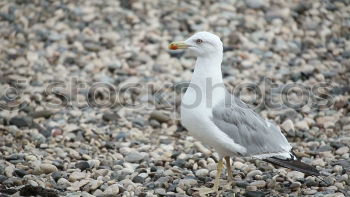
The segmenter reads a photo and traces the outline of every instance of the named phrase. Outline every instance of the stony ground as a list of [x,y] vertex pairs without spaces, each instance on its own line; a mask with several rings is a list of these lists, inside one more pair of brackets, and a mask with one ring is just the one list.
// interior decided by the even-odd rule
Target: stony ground
[[[262,115],[281,125],[298,156],[321,171],[325,176],[318,178],[282,168],[277,168],[262,161],[238,158],[233,159],[235,184],[222,190],[222,196],[283,196],[350,196],[350,160],[349,156],[350,134],[350,114],[349,95],[350,85],[350,3],[346,0],[327,1],[267,0],[177,1],[94,0],[84,1],[4,0],[0,2],[0,158],[0,195],[85,196],[199,196],[193,188],[211,186],[215,173],[217,154],[194,139],[180,125],[177,112],[182,90],[190,78],[194,61],[193,57],[184,52],[172,53],[166,49],[170,41],[185,39],[196,31],[208,30],[221,36],[225,46],[223,71],[227,87],[236,92]],[[250,87],[259,87],[262,98],[255,94]],[[226,181],[226,176],[222,176],[222,182]]]

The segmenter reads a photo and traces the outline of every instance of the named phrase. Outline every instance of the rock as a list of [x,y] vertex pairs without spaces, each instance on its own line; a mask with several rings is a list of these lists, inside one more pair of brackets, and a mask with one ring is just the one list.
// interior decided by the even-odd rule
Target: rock
[[141,161],[144,157],[144,155],[138,152],[132,152],[128,153],[125,157],[125,161],[128,162],[133,163],[137,163]]
[[101,161],[97,159],[93,159],[88,161],[90,167],[93,168],[98,168],[99,167],[101,162],[99,162]]
[[248,192],[244,193],[244,196],[247,197],[264,197],[265,195],[263,192],[259,191],[246,191]]
[[242,163],[242,162],[237,161],[233,163],[233,167],[237,169],[242,169],[248,165]]
[[309,130],[309,126],[307,122],[305,121],[300,121],[296,123],[295,126],[296,128],[301,130],[304,131],[305,131]]
[[163,122],[168,122],[170,119],[170,117],[162,112],[160,111],[153,111],[150,115],[150,119],[154,119],[162,123]]
[[342,193],[338,192],[337,193],[327,194],[323,195],[323,197],[344,197],[346,196]]
[[90,191],[93,191],[100,187],[103,183],[103,181],[101,180],[92,180],[88,183],[87,188],[89,188]]
[[250,171],[246,176],[248,179],[252,179],[253,178],[257,175],[262,175],[262,172],[259,170],[252,170],[254,171]]
[[290,186],[291,189],[296,189],[301,187],[301,183],[299,182],[292,182],[292,184]]
[[25,170],[21,169],[16,169],[13,174],[14,176],[21,177],[21,178],[26,175],[28,174]]
[[102,117],[103,120],[108,121],[115,121],[119,119],[120,117],[117,113],[107,112],[105,112]]
[[293,122],[289,119],[288,119],[284,121],[281,126],[282,129],[287,132],[294,131],[295,131]]
[[119,186],[118,184],[115,184],[108,186],[104,192],[103,191],[103,195],[108,197],[111,196],[109,197],[116,196],[119,192]]
[[264,8],[268,6],[268,3],[264,0],[245,0],[246,5],[250,8],[255,9],[259,9]]
[[58,171],[57,167],[51,164],[42,164],[40,165],[40,169],[43,173],[47,174]]
[[143,184],[145,180],[144,179],[144,178],[140,176],[136,176],[131,180],[135,183],[139,183]]
[[8,165],[10,166],[5,167],[4,174],[8,177],[12,177],[15,170],[15,167],[12,165]]
[[28,117],[24,117],[14,116],[16,117],[13,117],[9,120],[9,124],[12,125],[14,125],[18,127],[19,128],[27,127],[31,127],[33,125],[33,121],[32,118]]
[[312,195],[317,193],[317,190],[312,189],[308,188],[304,190],[303,189],[303,194],[308,195]]
[[63,178],[59,178],[57,182],[57,184],[61,187],[65,188],[70,186],[71,184],[67,179]]
[[155,193],[161,196],[166,196],[167,194],[165,190],[166,189],[160,188],[159,188],[155,190]]
[[48,110],[41,110],[37,111],[30,113],[30,115],[33,119],[40,118],[46,118],[46,119],[53,115],[54,113],[52,111]]
[[266,182],[263,180],[257,180],[259,181],[255,181],[249,184],[250,186],[254,186],[258,188],[264,188],[266,186]]
[[287,178],[292,179],[290,180],[294,180],[303,179],[305,176],[305,174],[301,172],[295,171],[291,171],[287,173]]
[[86,177],[86,173],[82,172],[75,171],[75,173],[74,171],[71,175],[70,173],[69,180],[69,181],[74,182],[78,180],[80,180]]
[[77,163],[76,162],[75,167],[81,169],[79,170],[83,171],[90,168],[90,164],[86,161],[82,161]]
[[341,155],[342,155],[349,152],[349,147],[348,146],[344,146],[340,148],[335,151],[336,154]]
[[61,178],[65,178],[66,179],[68,177],[66,172],[62,171],[56,171],[52,173],[51,176],[56,182]]
[[197,180],[189,178],[184,178],[186,179],[181,179],[179,182],[178,186],[182,189],[187,190],[187,189],[192,187],[198,184],[197,181]]
[[3,175],[0,175],[0,184],[4,182],[4,181],[8,179],[8,177]]
[[209,170],[207,169],[200,169],[195,172],[195,173],[197,177],[204,177],[208,176],[209,172]]

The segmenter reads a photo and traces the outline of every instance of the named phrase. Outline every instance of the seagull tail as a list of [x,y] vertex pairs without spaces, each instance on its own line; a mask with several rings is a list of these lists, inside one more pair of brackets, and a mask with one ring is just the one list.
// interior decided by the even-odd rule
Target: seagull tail
[[275,157],[270,157],[263,160],[266,161],[275,165],[276,165],[294,170],[299,171],[306,174],[307,175],[312,175],[319,176],[321,175],[319,171],[314,167],[302,162],[299,160],[286,159],[282,159]]

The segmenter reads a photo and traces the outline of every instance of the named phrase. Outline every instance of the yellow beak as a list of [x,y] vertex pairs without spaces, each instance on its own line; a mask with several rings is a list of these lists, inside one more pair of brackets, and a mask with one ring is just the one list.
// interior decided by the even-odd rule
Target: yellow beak
[[170,50],[185,49],[189,47],[189,45],[188,45],[184,42],[173,42],[171,43],[170,43],[168,47]]

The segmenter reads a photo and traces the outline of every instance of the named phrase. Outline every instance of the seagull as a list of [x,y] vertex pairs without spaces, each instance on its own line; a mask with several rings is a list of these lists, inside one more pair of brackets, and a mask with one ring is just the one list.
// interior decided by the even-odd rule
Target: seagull
[[197,57],[191,81],[181,101],[181,123],[189,132],[193,136],[204,144],[213,147],[219,156],[216,175],[213,188],[208,188],[198,189],[201,194],[206,194],[218,192],[219,188],[219,181],[225,161],[228,175],[228,181],[232,183],[233,179],[232,171],[230,161],[230,157],[245,157],[263,160],[279,166],[299,171],[309,175],[320,176],[319,171],[314,167],[300,161],[293,152],[291,146],[277,125],[263,118],[238,98],[228,92],[225,87],[222,76],[221,65],[223,57],[223,44],[217,35],[207,32],[198,32],[186,40],[181,42],[174,42],[168,45],[170,50],[187,49],[193,52]]

